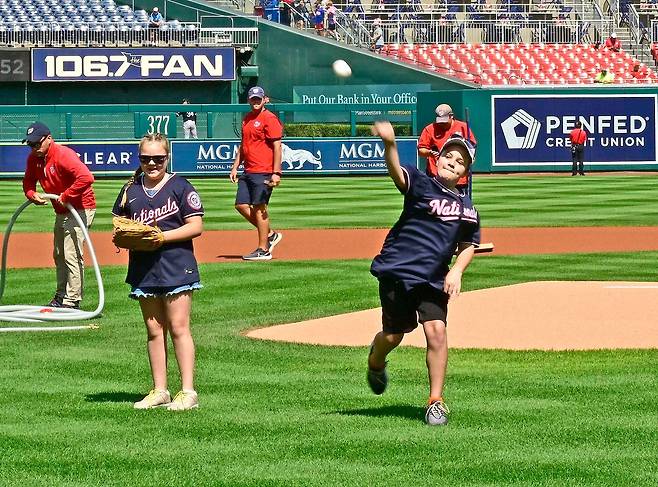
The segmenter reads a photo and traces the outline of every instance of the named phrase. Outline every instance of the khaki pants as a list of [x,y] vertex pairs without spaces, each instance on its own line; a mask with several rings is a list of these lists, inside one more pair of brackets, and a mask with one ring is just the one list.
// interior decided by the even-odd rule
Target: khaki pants
[[[66,305],[70,306],[79,304],[83,296],[84,264],[83,252],[84,236],[74,216],[69,212],[65,214],[56,214],[54,230],[54,249],[53,256],[56,267],[57,283],[56,298]],[[84,211],[78,210],[81,219],[86,225],[88,229],[91,225],[95,214],[95,209],[85,209]]]

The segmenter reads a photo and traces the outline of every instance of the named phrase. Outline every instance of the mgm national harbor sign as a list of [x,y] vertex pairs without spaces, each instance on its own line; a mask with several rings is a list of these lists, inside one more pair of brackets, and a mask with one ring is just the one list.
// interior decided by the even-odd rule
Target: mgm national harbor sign
[[571,165],[571,158],[569,136],[577,121],[582,121],[582,127],[588,134],[585,150],[585,162],[590,165],[613,166],[658,166],[656,150],[656,118],[657,102],[655,94],[609,94],[605,95],[583,94],[576,95],[560,94],[552,95],[492,95],[492,167],[498,166],[531,171],[559,163]]

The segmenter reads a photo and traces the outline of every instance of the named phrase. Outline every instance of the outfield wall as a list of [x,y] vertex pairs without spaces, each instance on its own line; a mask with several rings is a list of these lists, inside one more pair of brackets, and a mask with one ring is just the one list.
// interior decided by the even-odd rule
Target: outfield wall
[[576,120],[580,119],[589,135],[585,152],[585,167],[590,170],[658,170],[657,153],[657,89],[653,87],[592,87],[584,88],[496,89],[447,91],[418,93],[417,124],[420,129],[435,119],[434,108],[440,103],[450,103],[457,118],[464,120],[468,109],[470,125],[479,142],[475,172],[508,172],[571,171],[571,154],[568,138]]
[[[326,176],[360,174],[385,174],[384,146],[377,138],[338,138],[304,139],[286,138],[283,142],[282,168],[286,176],[305,175],[321,175]],[[189,176],[227,176],[230,172],[240,141],[233,138],[210,140],[175,140],[171,142],[171,154],[170,171]],[[64,144],[75,150],[84,164],[98,177],[121,176],[131,174],[140,165],[137,156],[138,142],[134,140],[103,142],[90,141],[80,142],[68,142]],[[18,178],[23,176],[30,149],[26,145],[15,144],[0,144],[0,177]],[[416,157],[416,138],[399,138],[398,147],[401,158],[406,161],[413,161]]]

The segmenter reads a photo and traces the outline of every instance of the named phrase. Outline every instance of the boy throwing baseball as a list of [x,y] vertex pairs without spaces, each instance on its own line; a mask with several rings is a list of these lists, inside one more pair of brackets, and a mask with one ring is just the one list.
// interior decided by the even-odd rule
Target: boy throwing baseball
[[[402,341],[404,334],[413,331],[421,322],[427,341],[426,359],[430,388],[425,420],[428,425],[447,425],[449,411],[443,400],[443,390],[447,366],[448,352],[446,325],[448,300],[460,294],[462,274],[470,263],[480,240],[479,215],[468,197],[456,189],[457,181],[467,173],[475,157],[475,149],[471,142],[457,134],[449,138],[440,149],[437,163],[438,171],[435,177],[425,175],[412,166],[400,166],[393,127],[387,122],[376,122],[372,132],[381,138],[385,147],[385,160],[389,174],[399,191],[404,194],[404,207],[401,215],[385,239],[381,252],[373,261],[370,272],[379,280],[383,330],[375,335],[368,358],[367,380],[374,394],[383,394],[388,384],[386,356]],[[453,266],[449,267],[456,249],[457,254]]]

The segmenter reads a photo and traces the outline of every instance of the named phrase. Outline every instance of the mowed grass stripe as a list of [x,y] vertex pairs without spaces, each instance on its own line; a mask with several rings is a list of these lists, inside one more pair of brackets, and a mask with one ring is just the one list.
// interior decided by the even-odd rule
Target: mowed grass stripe
[[[476,175],[474,183],[474,200],[482,217],[483,225],[488,227],[549,226],[624,226],[628,225],[651,226],[658,224],[658,193],[654,189],[658,182],[658,176],[646,174],[626,175],[606,174],[572,178],[568,176]],[[278,229],[302,228],[387,228],[396,220],[402,210],[403,198],[388,177],[348,177],[304,178],[284,177],[282,186],[275,190],[270,208],[273,225]],[[234,211],[235,187],[227,178],[190,178],[201,194],[206,212],[205,228],[209,230],[231,230],[252,228]],[[124,180],[99,179],[95,184],[98,206],[94,229],[99,231],[111,229],[110,211]],[[28,208],[15,226],[15,231],[50,231],[52,210],[41,208]],[[0,222],[8,222],[10,215],[24,200],[19,181],[0,181],[0,194],[5,196],[6,203],[0,210]]]

